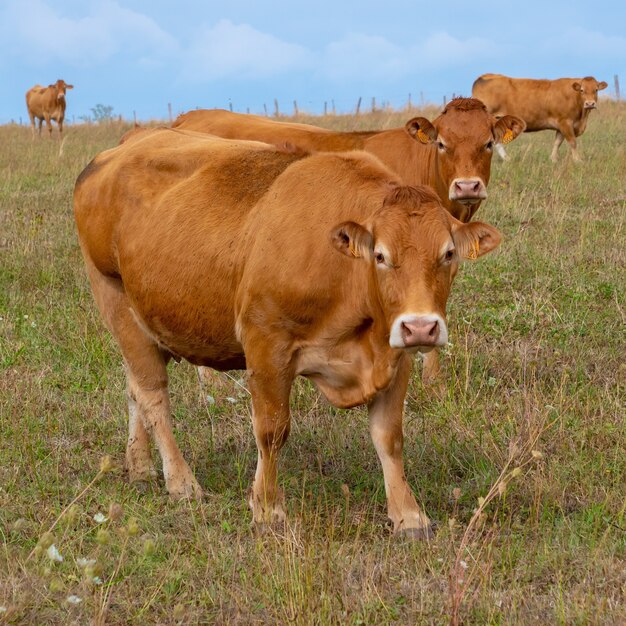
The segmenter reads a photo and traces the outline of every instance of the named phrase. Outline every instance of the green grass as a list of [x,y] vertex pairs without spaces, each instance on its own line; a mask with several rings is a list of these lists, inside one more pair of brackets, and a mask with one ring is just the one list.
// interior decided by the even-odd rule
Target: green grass
[[[552,133],[525,135],[509,146],[510,162],[494,161],[488,199],[477,216],[504,231],[502,250],[480,262],[463,266],[448,306],[452,345],[444,358],[445,392],[438,398],[422,389],[417,366],[407,399],[405,424],[407,476],[429,515],[440,523],[432,544],[414,544],[394,539],[386,522],[382,473],[368,435],[365,411],[339,411],[328,406],[305,380],[296,384],[292,397],[293,430],[280,462],[291,526],[284,537],[254,534],[245,497],[257,462],[246,391],[231,381],[201,390],[194,369],[186,363],[170,367],[173,412],[178,442],[209,497],[202,503],[170,503],[160,481],[144,492],[128,484],[121,470],[104,473],[53,530],[53,540],[65,561],[48,560],[40,539],[69,503],[98,475],[101,458],[108,453],[118,468],[123,465],[126,434],[125,386],[119,351],[98,317],[84,272],[73,223],[71,196],[75,177],[97,152],[116,144],[124,129],[119,126],[69,127],[61,150],[59,141],[31,141],[30,129],[0,126],[0,608],[0,622],[20,624],[176,624],[444,624],[450,620],[455,559],[464,561],[469,582],[461,597],[460,618],[467,624],[617,624],[626,622],[626,387],[626,186],[626,107],[604,101],[579,143],[585,163],[574,165],[564,145],[557,165],[549,163]],[[508,460],[512,441],[525,441],[541,430],[536,447],[544,457],[527,464],[466,532],[479,498],[486,495]],[[342,129],[397,126],[417,112],[378,112],[357,117],[298,118]],[[121,519],[97,524],[92,517],[114,503],[124,507]],[[97,559],[87,573],[79,558]],[[66,600],[73,594],[82,600],[75,606]]]

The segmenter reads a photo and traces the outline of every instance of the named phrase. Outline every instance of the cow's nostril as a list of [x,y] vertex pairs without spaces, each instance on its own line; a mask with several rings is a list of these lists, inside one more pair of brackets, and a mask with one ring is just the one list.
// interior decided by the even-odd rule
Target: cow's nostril
[[438,334],[438,323],[439,322],[435,321],[432,326],[429,332],[429,336],[433,337],[437,335],[435,334]]

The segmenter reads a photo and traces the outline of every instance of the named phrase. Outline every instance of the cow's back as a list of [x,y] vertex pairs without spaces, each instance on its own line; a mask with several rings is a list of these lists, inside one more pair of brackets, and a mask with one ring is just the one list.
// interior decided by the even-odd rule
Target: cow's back
[[366,139],[376,133],[376,131],[353,132],[338,132],[310,125],[290,122],[281,122],[256,115],[235,113],[224,110],[194,110],[181,115],[174,121],[172,127],[187,130],[209,133],[218,136],[231,139],[258,140],[279,146],[291,144],[307,151],[327,151],[338,152],[363,149]]
[[513,78],[497,74],[485,74],[475,80],[472,90],[472,96],[482,101],[490,113],[498,117],[505,115],[515,115],[526,121],[526,132],[558,127],[558,121],[564,118],[575,119],[581,115],[577,103],[577,94],[572,88],[572,84],[576,79],[563,78],[554,80],[542,79]]

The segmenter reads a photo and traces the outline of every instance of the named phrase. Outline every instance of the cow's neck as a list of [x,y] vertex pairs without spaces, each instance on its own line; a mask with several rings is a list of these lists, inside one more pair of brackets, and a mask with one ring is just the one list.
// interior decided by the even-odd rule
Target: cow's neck
[[576,136],[579,136],[584,133],[587,125],[590,113],[592,109],[583,109],[579,118],[579,119],[574,122],[574,128]]

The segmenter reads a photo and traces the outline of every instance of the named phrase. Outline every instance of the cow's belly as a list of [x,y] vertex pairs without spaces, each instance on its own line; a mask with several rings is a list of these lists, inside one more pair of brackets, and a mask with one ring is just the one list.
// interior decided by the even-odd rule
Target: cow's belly
[[310,379],[318,388],[331,404],[340,408],[349,408],[370,402],[376,394],[389,385],[395,375],[398,360],[396,351],[388,348],[375,355],[369,345],[361,345],[357,342],[349,342],[330,349],[311,347],[300,350],[297,361],[297,373]]

